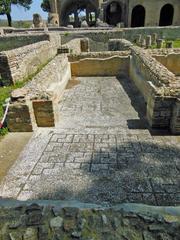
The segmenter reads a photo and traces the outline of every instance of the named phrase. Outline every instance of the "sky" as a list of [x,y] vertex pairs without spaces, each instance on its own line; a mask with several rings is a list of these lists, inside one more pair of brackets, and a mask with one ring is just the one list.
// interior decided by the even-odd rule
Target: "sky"
[[[19,7],[15,6],[12,7],[12,19],[15,20],[32,20],[33,18],[33,14],[35,13],[39,13],[42,17],[43,19],[47,19],[47,13],[43,11],[42,10],[40,6],[42,1],[43,0],[33,0],[33,2],[31,6],[30,10],[26,11],[28,10],[25,11],[23,7]],[[6,18],[5,14],[4,16],[0,16],[0,19],[6,19]]]

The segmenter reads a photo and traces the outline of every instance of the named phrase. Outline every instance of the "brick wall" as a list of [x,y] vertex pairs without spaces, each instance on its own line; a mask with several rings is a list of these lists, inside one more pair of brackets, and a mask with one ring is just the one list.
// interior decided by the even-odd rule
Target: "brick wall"
[[36,72],[40,66],[44,64],[50,59],[55,56],[57,52],[57,48],[59,47],[61,43],[60,36],[57,34],[50,34],[46,36],[48,40],[36,43],[26,46],[12,50],[1,52],[0,57],[0,61],[1,65],[0,70],[0,75],[3,80],[3,85],[7,85],[10,83],[14,83],[18,81],[20,81]]

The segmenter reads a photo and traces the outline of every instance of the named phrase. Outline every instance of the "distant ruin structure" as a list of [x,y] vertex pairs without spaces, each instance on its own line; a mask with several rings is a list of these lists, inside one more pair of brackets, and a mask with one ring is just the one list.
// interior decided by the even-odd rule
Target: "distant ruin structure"
[[36,28],[40,28],[45,26],[45,25],[42,18],[39,14],[35,13],[34,15],[33,13],[33,27]]
[[95,26],[98,19],[110,25],[115,26],[121,23],[122,26],[129,27],[157,26],[180,25],[180,7],[179,0],[127,0],[63,0],[50,0],[51,11],[49,14],[49,23],[51,24],[63,26],[72,25],[75,27],[81,27],[81,18],[83,17],[87,22],[89,26]]

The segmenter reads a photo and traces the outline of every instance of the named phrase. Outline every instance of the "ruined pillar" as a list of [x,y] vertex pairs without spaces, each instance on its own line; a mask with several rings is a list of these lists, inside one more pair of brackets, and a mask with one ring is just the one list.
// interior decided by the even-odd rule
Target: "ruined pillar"
[[157,39],[157,48],[159,48],[159,49],[163,47],[163,39]]
[[173,48],[173,42],[171,40],[170,42],[166,42],[166,48]]
[[151,35],[147,35],[146,38],[146,48],[150,48],[152,44]]
[[156,44],[157,40],[157,35],[158,34],[154,33],[152,35],[152,43],[153,45]]
[[49,14],[48,15],[48,24],[57,26],[58,24],[58,27],[60,23],[59,22],[59,17],[57,4],[57,0],[50,0],[50,6],[51,10]]
[[80,40],[81,53],[82,52],[89,52],[89,39],[88,38],[84,38]]
[[141,34],[137,34],[135,38],[135,42],[138,46],[139,45],[141,44],[142,36]]

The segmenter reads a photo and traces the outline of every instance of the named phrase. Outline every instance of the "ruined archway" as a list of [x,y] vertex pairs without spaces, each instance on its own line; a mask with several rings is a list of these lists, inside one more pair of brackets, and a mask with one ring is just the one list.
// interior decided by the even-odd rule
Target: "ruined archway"
[[121,22],[122,18],[122,9],[119,3],[115,1],[112,2],[107,6],[106,11],[106,21],[109,25],[113,25],[115,26],[119,23]]
[[132,11],[131,26],[132,27],[143,27],[145,24],[145,9],[142,5],[138,5],[134,7]]
[[82,22],[82,21],[86,20],[89,26],[92,26],[96,24],[98,8],[97,0],[70,0],[68,1],[67,1],[63,9],[62,10],[62,25],[66,26],[69,25],[69,24],[74,26],[75,27],[80,27]]
[[160,17],[159,26],[167,26],[172,25],[173,22],[174,10],[173,6],[171,4],[167,4],[163,6],[160,13]]

